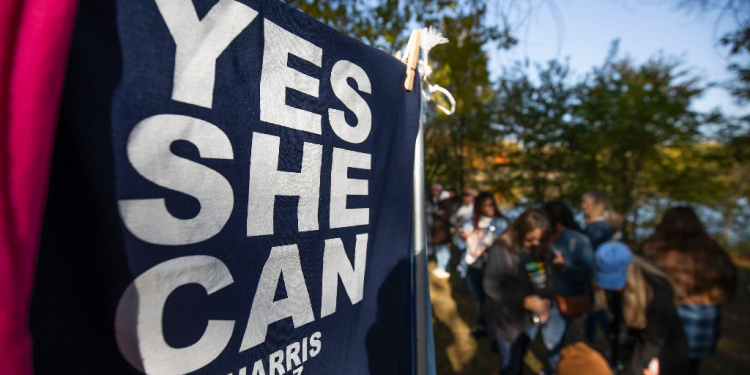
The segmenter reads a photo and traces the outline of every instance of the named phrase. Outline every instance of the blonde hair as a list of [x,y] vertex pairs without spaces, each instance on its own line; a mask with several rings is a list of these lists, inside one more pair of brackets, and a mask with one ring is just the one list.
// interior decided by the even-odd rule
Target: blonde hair
[[593,201],[592,214],[585,219],[587,224],[597,219],[602,218],[610,222],[615,229],[622,229],[624,221],[623,217],[615,211],[614,207],[606,193],[599,191],[590,191],[583,194],[584,199],[589,198]]
[[[625,323],[628,327],[636,329],[644,329],[648,323],[646,311],[650,303],[653,301],[654,295],[652,282],[663,282],[668,284],[674,292],[674,298],[673,303],[676,304],[681,297],[666,273],[661,270],[651,263],[639,256],[634,256],[633,261],[628,268],[627,273],[626,283],[622,291],[623,307],[623,315]],[[608,307],[606,299],[605,290],[597,287],[594,283],[595,307],[596,310],[606,309]],[[647,280],[647,276],[651,276]]]

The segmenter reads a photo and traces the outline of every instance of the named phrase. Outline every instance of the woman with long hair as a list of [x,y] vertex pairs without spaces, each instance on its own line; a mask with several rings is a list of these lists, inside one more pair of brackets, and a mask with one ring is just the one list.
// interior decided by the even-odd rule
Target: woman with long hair
[[622,216],[616,212],[607,194],[601,191],[590,191],[583,194],[581,207],[585,217],[586,225],[584,230],[591,240],[592,246],[595,249],[604,242],[612,239],[617,240],[621,238],[621,232],[624,220]]
[[611,344],[613,365],[620,375],[641,375],[645,373],[655,373],[661,375],[683,375],[688,373],[688,350],[687,339],[678,318],[675,306],[676,301],[680,298],[667,275],[644,258],[634,256],[628,247],[617,241],[611,241],[601,245],[596,254],[595,289],[595,303],[599,309],[608,309],[615,318],[607,335]]
[[715,352],[720,333],[722,303],[734,295],[737,282],[737,271],[730,257],[708,233],[692,208],[683,206],[672,208],[666,211],[654,234],[642,244],[641,249],[644,255],[651,260],[671,278],[681,293],[681,297],[678,301],[677,312],[687,336],[690,353],[690,374],[697,374],[701,361]]
[[488,256],[487,252],[494,241],[508,226],[508,220],[501,214],[491,193],[483,192],[475,200],[474,211],[471,219],[466,221],[461,231],[461,237],[464,242],[466,250],[461,261],[466,271],[466,282],[468,290],[476,302],[477,314],[477,326],[472,329],[472,334],[476,337],[486,333],[486,324],[482,311],[484,299],[483,283],[484,269]]
[[489,330],[497,340],[501,355],[501,373],[505,375],[520,375],[523,371],[523,358],[529,344],[541,328],[545,346],[550,351],[549,360],[553,371],[559,355],[554,350],[565,328],[564,320],[554,305],[554,290],[548,271],[553,261],[550,247],[552,231],[545,214],[538,209],[529,209],[513,222],[490,248],[483,281],[485,296],[484,311]]

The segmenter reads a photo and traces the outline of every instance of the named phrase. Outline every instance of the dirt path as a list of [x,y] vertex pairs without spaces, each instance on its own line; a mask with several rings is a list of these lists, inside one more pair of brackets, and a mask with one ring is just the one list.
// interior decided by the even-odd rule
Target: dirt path
[[[492,341],[487,337],[482,337],[477,340],[471,337],[470,330],[476,320],[476,315],[474,301],[467,292],[458,274],[453,272],[450,279],[439,279],[430,274],[430,283],[433,312],[437,375],[456,374],[489,375],[499,370],[499,354],[492,350]],[[702,363],[701,375],[750,375],[750,300],[747,288],[747,277],[750,267],[750,261],[737,261],[741,275],[739,292],[736,299],[724,306],[723,336],[719,344],[718,352]],[[534,375],[546,362],[546,352],[538,336],[525,360],[527,364],[525,374]],[[576,319],[566,334],[567,342],[574,342],[582,330],[583,319]],[[607,346],[601,334],[593,346],[598,350],[605,351]],[[430,270],[434,269],[434,262],[430,263]]]

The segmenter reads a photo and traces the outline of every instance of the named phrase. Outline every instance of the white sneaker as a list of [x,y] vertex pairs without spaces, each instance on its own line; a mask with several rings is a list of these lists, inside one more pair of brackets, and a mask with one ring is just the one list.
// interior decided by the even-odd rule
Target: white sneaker
[[434,275],[438,278],[442,279],[446,279],[450,277],[450,273],[442,269],[438,268],[437,268],[433,270],[433,275]]

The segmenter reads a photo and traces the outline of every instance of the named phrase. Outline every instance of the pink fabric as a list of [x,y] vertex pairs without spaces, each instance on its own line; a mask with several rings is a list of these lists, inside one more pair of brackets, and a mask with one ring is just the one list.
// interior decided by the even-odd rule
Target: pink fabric
[[42,221],[54,136],[66,65],[78,0],[0,0],[0,375],[32,375],[31,340],[28,331],[28,311],[33,284],[34,268]]

